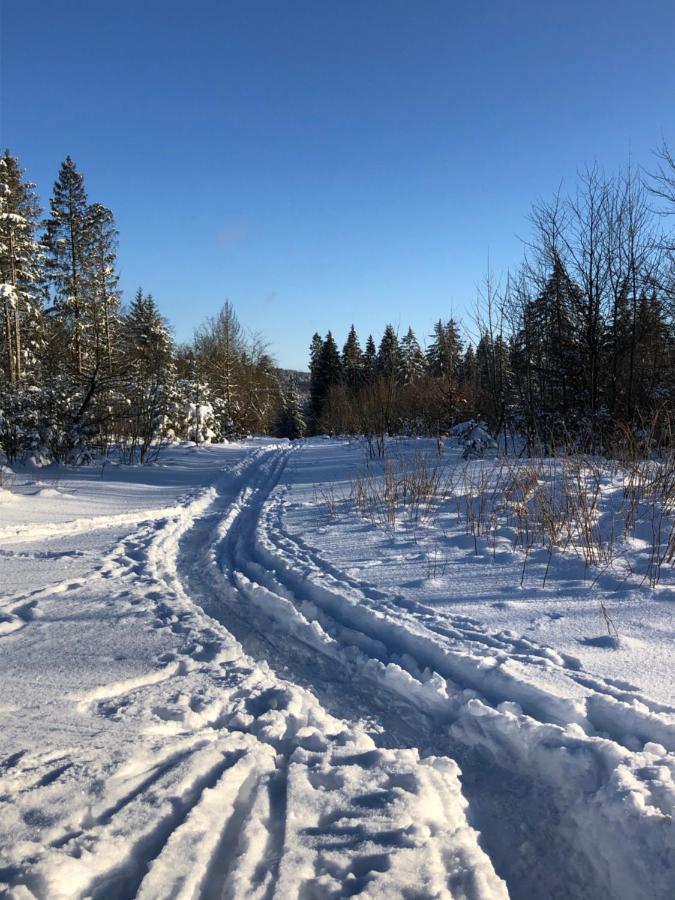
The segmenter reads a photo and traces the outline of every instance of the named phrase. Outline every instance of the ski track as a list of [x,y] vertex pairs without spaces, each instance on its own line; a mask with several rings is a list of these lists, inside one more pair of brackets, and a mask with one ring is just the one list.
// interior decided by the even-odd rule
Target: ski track
[[[587,673],[578,659],[509,632],[493,632],[469,617],[445,614],[342,572],[287,527],[284,515],[290,492],[283,475],[303,446],[273,445],[253,450],[209,486],[178,505],[124,520],[138,528],[119,542],[91,574],[7,599],[0,610],[0,638],[30,626],[48,596],[105,585],[115,600],[144,614],[145,627],[169,630],[178,644],[151,672],[74,693],[68,699],[81,716],[113,723],[133,735],[125,752],[101,764],[93,751],[20,752],[0,762],[0,800],[11,804],[20,794],[42,805],[46,825],[21,857],[0,865],[0,880],[13,898],[209,898],[468,897],[562,898],[670,898],[674,892],[675,710],[647,699],[631,685]],[[84,796],[67,816],[49,818],[57,785],[67,783]]]

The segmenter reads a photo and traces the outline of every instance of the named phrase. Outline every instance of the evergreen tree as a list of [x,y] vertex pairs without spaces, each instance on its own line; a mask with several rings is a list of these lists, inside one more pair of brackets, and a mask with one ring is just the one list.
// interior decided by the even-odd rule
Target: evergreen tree
[[170,425],[175,374],[173,342],[167,326],[160,314],[154,299],[150,294],[145,295],[139,287],[123,324],[123,343],[126,367],[126,379],[125,394],[128,404],[126,437],[131,461],[138,454],[140,463],[145,463],[153,443]]
[[245,344],[243,331],[232,305],[228,300],[224,305],[218,315],[207,320],[195,333],[194,348],[200,362],[200,370],[204,379],[208,382],[212,395],[219,400],[218,407],[219,431],[224,437],[242,433],[244,429],[242,413],[243,409],[242,396],[243,371],[245,358]]
[[366,342],[365,350],[363,356],[363,378],[364,384],[372,384],[377,376],[377,349],[372,335],[369,335]]
[[46,222],[46,232],[44,238],[47,272],[53,288],[54,307],[63,321],[70,354],[76,373],[81,376],[88,368],[85,313],[87,300],[87,286],[92,280],[90,271],[91,221],[83,177],[69,155],[61,166],[50,203],[51,216]]
[[454,319],[450,319],[445,325],[440,319],[435,323],[431,341],[427,351],[427,362],[429,373],[432,377],[443,378],[451,384],[456,384],[460,377],[463,348],[458,326]]
[[418,342],[411,327],[409,327],[408,331],[402,340],[400,348],[401,366],[401,376],[404,384],[411,384],[423,378],[426,372],[426,360]]
[[[575,311],[580,293],[569,277],[561,261],[557,259],[550,274],[538,295],[524,305],[521,330],[515,337],[517,350],[514,359],[517,373],[526,390],[528,430],[543,443],[545,451],[567,435],[577,431],[588,409],[588,396],[583,381],[584,364],[582,358],[583,346],[576,333]],[[489,368],[485,376],[494,387],[498,380],[497,359],[492,346],[486,364]]]
[[311,430],[316,431],[321,412],[321,407],[323,398],[322,393],[322,386],[320,382],[320,362],[324,344],[323,340],[319,334],[314,333],[310,346],[310,414]]
[[465,351],[462,363],[460,380],[462,384],[466,386],[474,393],[478,385],[478,371],[476,355],[473,345],[469,343]]
[[318,370],[319,361],[323,347],[323,340],[319,334],[315,333],[313,336],[310,346],[310,374],[315,375]]
[[354,325],[352,323],[342,354],[342,368],[344,383],[348,391],[353,395],[357,392],[363,381],[363,354],[361,350],[358,338]]
[[326,388],[332,385],[341,383],[342,379],[342,366],[339,352],[331,331],[328,331],[322,349],[319,361],[319,376],[321,381]]
[[39,255],[35,237],[35,231],[40,212],[33,184],[25,181],[17,159],[6,150],[0,160],[0,301],[2,305],[2,319],[0,326],[1,365],[7,382],[13,385],[22,378],[26,369],[34,366],[41,344],[41,276]]
[[377,360],[377,371],[379,376],[390,382],[395,382],[401,379],[401,354],[397,335],[392,325],[388,324],[386,327],[378,349]]
[[310,390],[310,405],[314,430],[317,429],[328,393],[331,386],[342,383],[342,364],[337,346],[330,330],[324,340],[313,371]]
[[284,394],[282,405],[277,426],[277,432],[280,437],[285,437],[291,440],[299,439],[304,436],[306,428],[305,423],[300,408],[300,404],[297,392],[292,384]]
[[444,354],[445,332],[443,322],[439,319],[434,325],[430,343],[426,352],[427,363],[429,374],[433,377],[442,377],[444,373],[445,359]]
[[19,453],[35,449],[40,442],[38,430],[41,418],[41,372],[39,361],[45,342],[42,308],[42,277],[39,254],[35,234],[39,211],[33,185],[25,181],[17,160],[6,150],[0,158],[0,448],[11,462]]
[[117,240],[118,236],[112,212],[103,205],[96,203],[87,209],[87,237],[89,242],[87,250],[87,291],[89,302],[86,312],[87,327],[95,369],[107,370],[108,375],[112,375],[116,361],[120,326],[119,306],[120,302],[119,279],[116,268]]

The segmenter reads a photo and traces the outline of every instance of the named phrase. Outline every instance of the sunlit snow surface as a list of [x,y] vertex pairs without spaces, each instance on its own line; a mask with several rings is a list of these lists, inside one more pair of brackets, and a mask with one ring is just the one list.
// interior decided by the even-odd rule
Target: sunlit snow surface
[[[20,470],[11,491],[0,491],[0,883],[9,897],[280,898],[382,897],[669,898],[675,895],[675,661],[675,596],[672,573],[665,570],[659,590],[557,559],[543,588],[544,559],[534,554],[521,587],[522,560],[504,544],[498,551],[474,542],[450,510],[422,528],[380,529],[357,515],[348,499],[353,475],[364,454],[358,442],[316,440],[297,445],[263,440],[217,447],[168,448],[155,466]],[[620,637],[610,640],[598,605],[602,598]]]

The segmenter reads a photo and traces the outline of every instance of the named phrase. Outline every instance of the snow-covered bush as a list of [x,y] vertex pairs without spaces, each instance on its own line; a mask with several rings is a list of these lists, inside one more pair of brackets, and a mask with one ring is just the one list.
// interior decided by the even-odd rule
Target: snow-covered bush
[[188,403],[185,413],[185,427],[188,440],[198,444],[209,443],[217,436],[214,427],[214,413],[212,403]]
[[13,485],[15,478],[15,473],[10,467],[2,463],[2,460],[0,456],[0,490],[4,489],[8,489]]
[[469,420],[458,423],[449,430],[449,436],[457,441],[459,445],[464,447],[463,458],[468,459],[482,458],[487,449],[497,449],[497,443],[490,434],[485,423],[481,421]]

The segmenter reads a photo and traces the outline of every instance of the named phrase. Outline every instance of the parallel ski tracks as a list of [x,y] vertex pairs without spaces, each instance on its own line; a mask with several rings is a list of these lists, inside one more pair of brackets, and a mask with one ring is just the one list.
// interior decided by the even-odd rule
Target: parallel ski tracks
[[[376,648],[377,638],[358,630],[349,634],[344,622],[334,618],[325,606],[320,609],[319,622],[336,645],[323,647],[310,633],[294,627],[291,619],[278,611],[290,604],[300,612],[313,604],[312,593],[302,587],[310,569],[324,562],[311,555],[304,544],[293,547],[295,563],[290,572],[282,557],[292,540],[281,531],[279,518],[270,526],[270,499],[279,485],[295,450],[282,449],[260,456],[244,473],[238,494],[222,493],[182,540],[176,566],[187,595],[235,636],[249,656],[270,665],[279,676],[309,689],[332,715],[366,724],[379,746],[415,747],[421,754],[448,755],[457,760],[462,768],[464,791],[470,802],[469,819],[483,835],[482,842],[499,874],[506,879],[513,897],[609,897],[606,885],[594,884],[595,874],[587,859],[574,848],[561,822],[555,799],[546,785],[509,767],[509,759],[502,770],[491,757],[455,741],[431,714],[416,702],[388,689],[362,664],[368,648]],[[332,568],[333,590],[355,591],[363,586]],[[281,555],[277,565],[258,549],[261,528]],[[546,862],[553,855],[567,854],[568,863],[565,873]],[[387,651],[369,658],[380,664],[387,661]],[[540,860],[535,868],[530,863],[531,855]],[[391,604],[384,603],[387,614],[392,612]],[[522,847],[530,848],[526,860]]]

